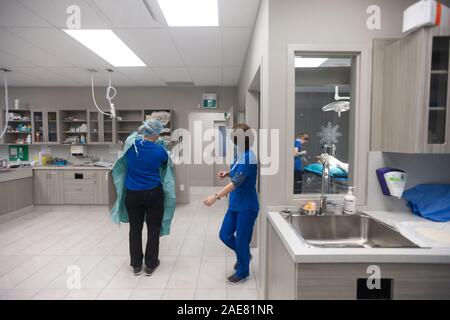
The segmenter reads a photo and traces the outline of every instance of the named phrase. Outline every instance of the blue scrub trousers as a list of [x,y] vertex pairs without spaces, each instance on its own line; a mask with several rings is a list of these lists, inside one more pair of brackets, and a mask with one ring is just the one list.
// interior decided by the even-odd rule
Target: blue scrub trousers
[[255,221],[258,215],[258,211],[248,211],[238,212],[228,209],[223,221],[219,236],[222,242],[235,252],[237,258],[238,266],[235,274],[242,279],[249,277],[250,249],[250,242],[252,238],[253,229]]

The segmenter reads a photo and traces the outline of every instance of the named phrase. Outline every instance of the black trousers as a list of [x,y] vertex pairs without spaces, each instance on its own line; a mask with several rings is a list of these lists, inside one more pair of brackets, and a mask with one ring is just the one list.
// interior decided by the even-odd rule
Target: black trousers
[[125,201],[126,207],[128,212],[130,228],[129,237],[131,264],[132,268],[141,267],[144,257],[142,249],[142,232],[145,219],[147,226],[147,241],[145,253],[145,263],[147,267],[152,268],[156,267],[159,254],[159,243],[160,233],[164,210],[164,196],[162,187],[160,186],[154,189],[141,191],[135,191],[127,190]]
[[300,194],[302,193],[303,177],[303,173],[305,172],[299,171],[294,171],[294,194]]

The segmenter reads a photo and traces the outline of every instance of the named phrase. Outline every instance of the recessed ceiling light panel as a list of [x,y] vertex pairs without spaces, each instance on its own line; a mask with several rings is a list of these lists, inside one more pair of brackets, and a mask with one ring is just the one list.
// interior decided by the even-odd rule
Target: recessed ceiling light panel
[[295,60],[295,67],[298,68],[315,68],[320,66],[328,59],[326,58],[312,58],[300,57],[296,57]]
[[196,26],[200,27],[205,26],[219,26],[218,0],[158,0],[158,3],[165,17],[167,24],[171,27],[192,27]]
[[78,41],[115,67],[129,67],[146,66],[144,62],[110,29],[97,30],[75,29],[65,29],[63,31]]

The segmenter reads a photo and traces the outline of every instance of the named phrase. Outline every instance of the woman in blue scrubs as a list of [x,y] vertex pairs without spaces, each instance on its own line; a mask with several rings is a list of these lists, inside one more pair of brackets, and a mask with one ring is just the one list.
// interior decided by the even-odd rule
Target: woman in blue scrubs
[[[235,273],[227,278],[228,283],[233,284],[238,284],[247,280],[250,274],[249,267],[251,257],[250,250],[250,242],[252,238],[253,229],[259,210],[259,206],[258,197],[256,189],[257,171],[257,160],[250,148],[250,127],[245,124],[239,124],[234,127],[234,144],[237,145],[237,156],[232,164],[230,172],[219,172],[219,178],[231,177],[231,182],[224,187],[221,191],[211,196],[204,200],[204,204],[208,206],[212,205],[217,201],[229,194],[229,207],[224,219],[219,235],[222,242],[235,252],[237,261],[234,267]],[[237,138],[241,135],[242,139]]]
[[[159,169],[162,165],[168,161],[168,155],[166,150],[161,146],[154,142],[158,139],[163,127],[162,123],[158,120],[148,120],[138,129],[143,139],[135,141],[135,147],[128,150],[126,155],[127,159],[127,173],[125,184],[127,188],[125,202],[128,214],[130,227],[129,238],[131,264],[134,274],[138,275],[142,273],[143,265],[143,259],[145,263],[144,271],[146,276],[150,276],[159,265],[159,243],[160,233],[164,211],[164,196]],[[147,242],[145,252],[145,258],[142,249],[142,233],[144,221],[147,223]]]
[[309,135],[305,133],[299,133],[298,137],[294,143],[294,194],[302,194],[303,178],[304,171],[302,163],[302,156],[306,155],[307,152],[302,149],[305,144],[309,142]]

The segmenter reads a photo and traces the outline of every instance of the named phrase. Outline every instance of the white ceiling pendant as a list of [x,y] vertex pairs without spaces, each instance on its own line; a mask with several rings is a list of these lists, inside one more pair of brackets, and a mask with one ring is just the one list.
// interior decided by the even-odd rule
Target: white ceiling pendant
[[219,26],[218,0],[158,0],[158,3],[165,17],[167,24],[171,27],[204,27],[208,26],[210,27]]
[[63,31],[78,41],[115,67],[135,67],[146,66],[144,62],[110,29],[95,30],[71,29],[65,29]]

